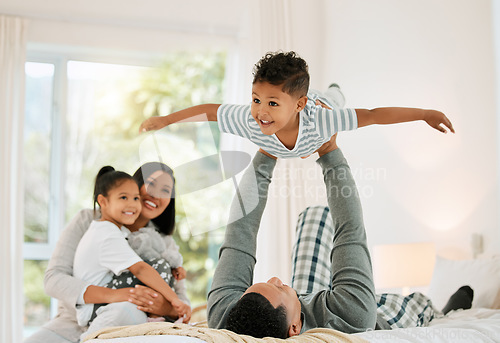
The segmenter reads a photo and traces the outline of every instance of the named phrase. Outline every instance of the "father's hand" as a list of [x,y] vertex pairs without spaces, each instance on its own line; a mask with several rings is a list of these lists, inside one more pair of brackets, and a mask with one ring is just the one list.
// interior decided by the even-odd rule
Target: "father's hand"
[[332,151],[338,149],[338,147],[336,143],[337,133],[331,137],[330,141],[329,141],[325,143],[317,150],[316,151],[320,157],[327,153]]
[[277,160],[277,157],[274,156],[265,151],[261,148],[259,148],[259,152],[260,152],[267,156],[276,160]]
[[[329,152],[334,150],[338,148],[336,141],[337,133],[331,137],[330,141],[324,143],[318,150],[314,151],[317,152],[320,157]],[[324,108],[331,109],[330,107],[318,100],[316,100],[316,105],[320,105]]]

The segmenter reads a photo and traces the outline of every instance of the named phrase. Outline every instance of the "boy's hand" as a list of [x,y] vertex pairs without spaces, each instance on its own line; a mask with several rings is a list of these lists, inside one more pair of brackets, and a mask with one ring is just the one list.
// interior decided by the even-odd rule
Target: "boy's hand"
[[174,299],[171,303],[173,308],[175,309],[178,315],[178,318],[183,318],[183,323],[188,323],[191,317],[191,310],[190,306],[186,304],[179,299]]
[[441,132],[446,133],[447,133],[446,127],[447,128],[453,133],[455,133],[454,129],[450,120],[441,112],[434,110],[426,110],[424,114],[424,120],[432,127]]
[[147,119],[142,123],[139,129],[139,132],[144,132],[148,131],[161,129],[169,124],[166,116],[156,116]]
[[181,266],[180,267],[174,268],[172,268],[172,274],[177,281],[179,281],[185,278],[187,274],[185,269]]

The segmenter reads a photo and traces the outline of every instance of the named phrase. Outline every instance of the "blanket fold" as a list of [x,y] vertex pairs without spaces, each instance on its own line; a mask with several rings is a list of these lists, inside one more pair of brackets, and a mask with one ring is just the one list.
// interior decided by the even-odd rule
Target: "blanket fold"
[[320,328],[309,330],[300,335],[285,339],[272,338],[268,337],[260,339],[245,335],[240,335],[228,330],[207,328],[206,324],[194,325],[159,322],[151,322],[143,324],[106,328],[95,332],[86,337],[84,341],[92,339],[101,339],[120,338],[132,336],[159,335],[173,335],[193,337],[206,341],[208,343],[254,343],[275,342],[298,343],[367,343],[368,341],[353,335],[349,335],[335,330],[330,329]]

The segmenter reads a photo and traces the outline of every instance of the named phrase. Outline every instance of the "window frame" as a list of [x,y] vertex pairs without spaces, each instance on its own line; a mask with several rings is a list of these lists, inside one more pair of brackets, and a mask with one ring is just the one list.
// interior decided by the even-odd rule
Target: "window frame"
[[50,197],[48,207],[49,213],[47,227],[47,243],[41,243],[23,242],[23,260],[49,260],[58,238],[64,224],[64,212],[60,209],[64,196],[62,185],[65,180],[64,169],[64,155],[63,150],[64,134],[62,129],[65,115],[64,109],[65,103],[65,98],[67,93],[65,77],[67,60],[60,56],[28,52],[26,62],[45,63],[54,65],[54,75],[52,87],[51,126],[49,187]]
[[[65,112],[67,89],[67,84],[66,80],[67,70],[67,58],[53,54],[45,54],[37,52],[28,51],[26,57],[26,62],[43,63],[52,64],[54,67],[54,74],[52,86],[52,102],[50,119],[51,121],[49,183],[49,192],[50,196],[48,205],[47,242],[43,243],[23,242],[23,261],[28,260],[49,261],[61,232],[64,227],[64,208],[61,206],[64,201],[64,192],[63,187],[65,180],[65,168],[63,168],[65,160],[64,147],[64,138],[63,125],[65,118]],[[57,314],[58,300],[54,298],[50,297],[50,308],[49,312],[51,319]]]
[[64,186],[66,179],[65,164],[66,160],[64,150],[66,139],[64,128],[67,112],[67,65],[69,61],[78,61],[151,67],[156,59],[161,58],[155,54],[136,53],[131,56],[120,54],[114,54],[94,52],[90,53],[84,50],[76,51],[72,48],[56,47],[40,44],[28,44],[26,56],[26,62],[54,64],[53,97],[51,114],[50,171],[49,190],[50,190],[48,230],[47,243],[41,243],[23,242],[23,260],[49,260],[59,237],[65,225],[65,215],[63,205],[65,199]]
[[[49,188],[50,195],[48,207],[47,242],[40,243],[28,242],[23,242],[23,260],[49,261],[55,248],[61,233],[66,225],[64,204],[65,200],[64,184],[66,183],[66,157],[64,148],[66,140],[64,129],[67,114],[68,76],[68,70],[67,66],[69,61],[77,61],[142,66],[150,66],[154,63],[154,59],[160,57],[143,54],[138,54],[133,57],[117,55],[111,55],[97,52],[93,53],[88,53],[84,51],[76,51],[72,52],[68,50],[42,45],[29,46],[27,50],[25,63],[31,62],[38,63],[45,63],[54,65],[54,74],[52,88],[51,124]],[[56,298],[50,297],[50,317],[54,318],[57,313],[58,302]]]

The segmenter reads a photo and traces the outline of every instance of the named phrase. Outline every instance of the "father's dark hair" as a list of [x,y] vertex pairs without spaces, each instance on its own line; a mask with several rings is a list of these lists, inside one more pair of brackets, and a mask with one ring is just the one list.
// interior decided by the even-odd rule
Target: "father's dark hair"
[[256,338],[271,337],[280,338],[284,339],[288,338],[288,325],[286,317],[286,309],[281,305],[276,308],[262,295],[258,293],[248,293],[241,298],[231,310],[228,316],[226,329],[227,329],[239,334],[243,334],[252,336]]
[[268,53],[255,65],[253,75],[254,75],[253,84],[260,82],[267,82],[273,85],[282,85],[282,91],[290,95],[299,97],[306,96],[309,88],[310,77],[309,76],[307,63],[294,52],[290,51],[291,52],[276,52]]

